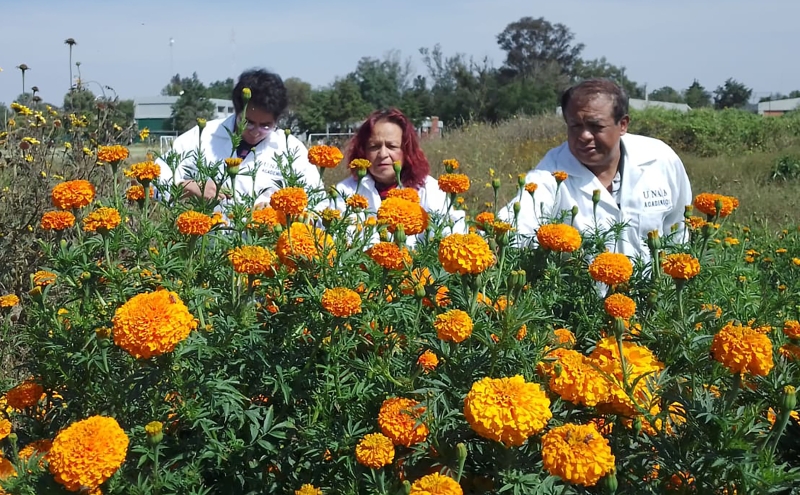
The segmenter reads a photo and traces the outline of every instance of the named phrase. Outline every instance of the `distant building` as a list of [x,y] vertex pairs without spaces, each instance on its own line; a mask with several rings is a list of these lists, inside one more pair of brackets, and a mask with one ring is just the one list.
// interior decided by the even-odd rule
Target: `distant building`
[[425,118],[418,128],[418,134],[424,138],[437,138],[442,137],[443,123],[438,116],[433,116],[428,118]]
[[797,109],[800,105],[800,98],[790,98],[788,99],[766,101],[758,103],[757,112],[759,115],[770,116],[780,116],[790,111]]
[[[629,108],[636,110],[645,110],[649,108],[661,108],[669,110],[674,110],[682,112],[687,112],[691,110],[690,106],[684,103],[678,103],[657,101],[646,99],[641,99],[629,98]],[[563,114],[560,107],[555,110],[558,115]]]
[[[170,125],[170,121],[172,113],[172,107],[179,97],[175,96],[155,96],[153,97],[143,97],[134,99],[134,116],[138,129],[148,128],[152,136],[165,135],[177,135],[177,132],[172,130]],[[224,118],[234,113],[234,108],[231,100],[217,99],[210,99],[214,106],[215,115],[214,118]]]

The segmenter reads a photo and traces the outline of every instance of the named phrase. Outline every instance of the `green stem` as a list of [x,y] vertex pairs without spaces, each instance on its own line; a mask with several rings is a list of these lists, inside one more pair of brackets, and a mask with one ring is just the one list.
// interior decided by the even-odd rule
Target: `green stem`
[[112,264],[110,254],[110,246],[109,248],[110,241],[107,233],[106,233],[102,235],[103,239],[104,247],[105,258],[110,271],[112,268]]
[[679,313],[680,320],[681,322],[685,321],[685,316],[683,298],[683,290],[687,281],[680,279],[675,279],[676,287],[677,298]]
[[736,398],[741,387],[742,382],[742,378],[741,374],[737,373],[733,377],[733,381],[731,389],[728,392],[725,399],[726,410],[731,410],[733,404]]

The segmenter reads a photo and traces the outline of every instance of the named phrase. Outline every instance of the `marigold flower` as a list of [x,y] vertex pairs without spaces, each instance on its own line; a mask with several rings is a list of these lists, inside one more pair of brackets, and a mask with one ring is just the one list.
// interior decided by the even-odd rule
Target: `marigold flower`
[[491,212],[482,212],[475,216],[475,223],[478,228],[482,230],[486,230],[489,226],[494,224],[495,218],[494,214]]
[[98,160],[107,163],[118,163],[129,157],[129,152],[126,147],[119,145],[113,145],[111,146],[101,146],[98,148],[97,155]]
[[719,306],[712,304],[702,304],[701,307],[701,311],[705,311],[712,312],[715,314],[715,318],[719,319],[722,315],[722,310]]
[[717,215],[716,204],[718,200],[722,202],[722,207],[719,213],[719,217],[723,218],[729,215],[738,207],[739,203],[736,198],[712,193],[701,193],[696,196],[693,205],[701,212],[712,217]]
[[379,469],[384,466],[391,464],[394,459],[395,453],[395,448],[394,444],[390,438],[380,433],[372,433],[364,436],[357,445],[355,451],[356,460],[361,464],[372,469]]
[[31,379],[21,383],[8,391],[5,397],[7,405],[17,410],[22,410],[36,405],[45,395],[42,386]]
[[412,264],[412,259],[407,248],[401,248],[394,243],[390,242],[381,242],[374,245],[367,250],[366,254],[382,267],[388,270],[402,270]]
[[459,169],[460,167],[460,163],[455,159],[445,159],[442,163],[446,170],[450,171],[454,171]]
[[295,495],[323,495],[322,490],[310,484],[305,484],[301,486],[301,488],[294,491]]
[[791,339],[800,339],[800,323],[796,320],[786,320],[784,323],[783,331],[785,335]]
[[190,210],[182,213],[176,218],[176,225],[180,233],[186,235],[192,235],[199,236],[207,234],[213,226],[213,221],[211,217],[202,213]]
[[280,226],[285,226],[287,221],[284,213],[280,212],[269,206],[259,208],[255,209],[251,215],[251,223],[247,226],[250,228],[255,228],[261,226],[269,228]]
[[136,358],[148,359],[174,350],[178,343],[186,339],[191,331],[197,328],[197,321],[176,293],[164,290],[154,292],[137,294],[117,309],[113,318],[113,335],[114,343]]
[[0,297],[0,308],[8,308],[13,307],[19,304],[20,300],[18,296],[14,294],[6,294]]
[[[141,185],[134,185],[129,187],[126,191],[125,195],[128,200],[132,202],[136,202],[144,200],[145,196],[144,187]],[[154,197],[154,190],[152,187],[148,187],[150,199]]]
[[2,418],[0,421],[0,440],[6,439],[11,432],[12,428],[12,424],[8,419]]
[[675,279],[684,280],[688,280],[696,276],[700,271],[700,262],[690,254],[680,253],[667,255],[662,262],[662,268],[665,273]]
[[549,399],[538,384],[526,382],[520,374],[513,377],[495,378],[486,377],[473,384],[464,401],[464,415],[473,430],[481,436],[500,442],[507,446],[520,446],[532,435],[542,430],[552,416]]
[[598,255],[592,262],[589,267],[589,273],[592,278],[597,281],[605,284],[611,286],[626,282],[629,280],[633,272],[633,266],[630,260],[626,255],[619,253],[606,252]]
[[297,268],[295,260],[309,262],[319,258],[322,251],[327,250],[328,258],[332,259],[335,255],[334,242],[330,235],[305,223],[293,222],[279,237],[276,248],[276,252],[282,263],[293,270]]
[[440,190],[446,193],[453,194],[461,194],[469,190],[470,184],[470,180],[467,175],[458,173],[444,173],[438,179],[438,185]]
[[353,159],[349,164],[349,168],[353,170],[367,170],[371,166],[371,162],[366,159]]
[[322,145],[317,145],[309,147],[308,151],[308,159],[310,163],[316,166],[324,168],[333,168],[339,165],[344,157],[340,149],[334,146]]
[[620,318],[627,320],[635,314],[636,308],[635,302],[629,297],[619,293],[616,293],[606,298],[604,302],[604,307],[607,314],[614,318]]
[[125,460],[130,440],[114,418],[100,416],[94,416],[72,424],[57,434],[49,453],[49,469],[56,481],[70,491],[95,490],[115,473]]
[[724,326],[713,338],[711,346],[711,351],[713,358],[722,364],[733,373],[748,373],[758,376],[766,376],[774,366],[771,341],[767,335],[758,332],[749,327],[731,323]]
[[526,337],[527,333],[527,325],[523,324],[517,331],[515,338],[517,341],[521,341]]
[[613,470],[615,465],[615,458],[612,452],[607,439],[599,433],[594,425],[590,423],[585,425],[567,424],[552,429],[542,437],[542,456],[544,468],[551,474],[559,477],[569,483],[588,487],[593,486],[604,476]]
[[778,349],[779,354],[788,360],[800,360],[800,346],[793,344],[785,344]]
[[91,203],[96,195],[95,187],[89,182],[85,180],[73,180],[58,184],[52,189],[51,196],[52,203],[55,207],[63,210],[67,210],[81,208]]
[[439,364],[439,360],[437,356],[433,351],[429,350],[425,350],[418,358],[417,363],[425,372],[433,371]]
[[383,434],[390,438],[395,445],[402,445],[407,447],[425,441],[429,432],[428,428],[420,419],[427,409],[412,399],[395,397],[387,399],[382,403],[378,416],[378,423]]
[[406,235],[416,235],[422,233],[427,229],[429,219],[428,214],[420,204],[397,197],[384,199],[377,211],[377,218],[379,223],[386,224],[390,232],[393,234],[398,226],[402,226],[403,230]]
[[574,334],[569,330],[565,328],[561,328],[554,330],[555,340],[555,344],[562,345],[566,347],[570,347],[576,343],[576,339]]
[[536,235],[540,245],[546,249],[557,252],[572,252],[580,248],[582,240],[579,231],[570,225],[562,224],[546,224],[540,226]]
[[495,263],[495,256],[485,239],[478,234],[463,234],[455,233],[446,237],[441,241],[438,252],[438,258],[444,269],[449,273],[468,274],[480,274]]
[[343,287],[338,287],[331,289],[326,289],[321,298],[321,303],[324,309],[334,316],[345,318],[361,312],[361,297],[356,291]]
[[278,259],[275,253],[268,249],[260,246],[247,245],[235,248],[228,251],[228,257],[233,267],[235,272],[251,275],[257,275],[274,276]]
[[[7,459],[3,457],[0,457],[0,480],[6,480],[9,478],[18,476],[13,464]],[[7,492],[0,492],[4,494]]]
[[152,161],[146,161],[138,163],[132,165],[128,170],[124,171],[124,175],[127,177],[133,177],[143,184],[148,184],[160,176],[160,166],[156,163]]
[[409,495],[463,495],[463,491],[458,482],[451,478],[439,473],[433,473],[416,480],[411,486]]
[[473,328],[473,322],[469,314],[462,310],[454,309],[441,314],[437,315],[433,324],[437,332],[437,338],[445,341],[458,343],[462,342],[471,335]]
[[535,192],[538,188],[538,184],[534,183],[530,182],[532,183],[526,183],[524,187],[525,191],[531,194],[535,193]]
[[96,232],[103,233],[111,230],[118,226],[121,221],[121,218],[118,210],[110,207],[101,207],[92,212],[83,219],[84,225],[83,230],[87,232]]
[[387,194],[387,198],[399,198],[415,203],[420,204],[420,199],[419,194],[416,189],[403,187],[404,188],[395,188],[390,190]]
[[610,391],[609,381],[593,366],[591,361],[583,355],[576,351],[564,348],[556,348],[547,355],[548,358],[557,358],[554,362],[543,361],[539,367],[542,372],[549,377],[549,387],[551,391],[557,394],[564,400],[580,405],[593,407],[608,400]]
[[286,215],[297,216],[301,215],[305,210],[308,205],[308,197],[304,189],[299,187],[286,187],[275,192],[270,199],[270,206]]
[[40,439],[32,442],[28,444],[19,451],[19,458],[26,461],[35,455],[40,455],[44,454],[42,461],[40,461],[40,467],[43,467],[43,462],[49,460],[49,452],[52,447],[52,441],[48,439]]
[[560,183],[564,181],[568,178],[568,174],[566,172],[562,171],[556,171],[552,173],[552,175],[555,179],[557,183]]
[[39,270],[33,274],[32,279],[34,285],[40,287],[45,287],[54,283],[57,278],[57,274],[47,271],[43,270]]
[[70,211],[48,211],[43,214],[40,225],[43,230],[51,230],[60,231],[72,227],[75,222],[75,217]]
[[695,230],[699,230],[708,223],[704,218],[697,216],[692,216],[684,220],[690,229]]
[[363,210],[369,208],[369,203],[366,197],[359,194],[354,194],[347,198],[345,202],[347,206],[356,210]]

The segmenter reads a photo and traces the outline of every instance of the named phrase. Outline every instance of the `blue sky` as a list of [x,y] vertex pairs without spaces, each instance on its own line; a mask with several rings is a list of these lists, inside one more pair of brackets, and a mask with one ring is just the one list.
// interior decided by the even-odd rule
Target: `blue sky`
[[[408,0],[404,2],[379,0],[230,2],[200,0],[72,1],[40,0],[34,3],[0,0],[3,36],[0,43],[0,102],[10,103],[22,90],[18,65],[25,62],[32,70],[26,74],[26,86],[38,85],[45,100],[60,104],[69,84],[68,48],[62,41],[71,36],[78,42],[72,60],[81,62],[82,77],[96,93],[99,85],[113,87],[122,98],[156,95],[175,71],[187,76],[195,70],[204,82],[233,77],[246,68],[260,66],[322,86],[352,70],[361,56],[383,57],[389,50],[398,49],[403,57],[412,57],[418,74],[426,72],[417,50],[440,43],[445,54],[465,53],[478,59],[489,57],[497,67],[503,63],[503,54],[496,45],[496,36],[507,24],[528,15],[566,24],[585,45],[584,58],[607,57],[610,62],[626,67],[631,78],[653,89],[666,85],[685,89],[695,77],[710,91],[732,76],[753,88],[756,95],[800,89],[800,66],[796,63],[798,0],[673,0],[666,2],[647,0]],[[171,62],[169,40],[174,39]]]

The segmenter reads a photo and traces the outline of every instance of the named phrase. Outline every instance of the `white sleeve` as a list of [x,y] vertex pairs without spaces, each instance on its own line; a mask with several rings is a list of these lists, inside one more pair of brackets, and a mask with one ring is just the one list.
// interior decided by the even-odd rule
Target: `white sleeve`
[[691,185],[684,166],[678,155],[673,152],[669,160],[672,170],[672,184],[673,192],[672,196],[675,200],[672,210],[667,216],[664,221],[663,231],[665,235],[669,235],[672,231],[672,226],[677,224],[678,228],[674,237],[674,240],[681,243],[688,242],[688,234],[684,220],[685,207],[692,204],[693,200]]
[[[550,172],[536,168],[528,173],[525,178],[526,184],[533,183],[537,186],[533,196],[525,190],[516,194],[507,205],[498,211],[498,219],[510,223],[516,230],[517,241],[521,244],[525,244],[535,233],[540,225],[545,222],[552,214],[557,203],[556,190],[556,183]],[[518,201],[520,206],[519,213],[515,218],[514,205]]]

